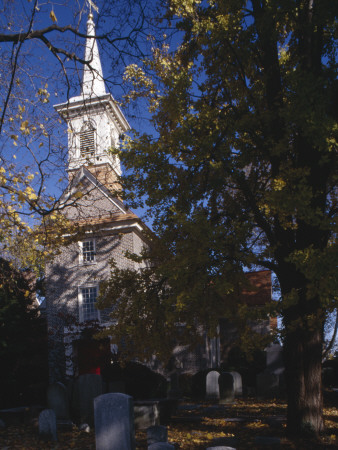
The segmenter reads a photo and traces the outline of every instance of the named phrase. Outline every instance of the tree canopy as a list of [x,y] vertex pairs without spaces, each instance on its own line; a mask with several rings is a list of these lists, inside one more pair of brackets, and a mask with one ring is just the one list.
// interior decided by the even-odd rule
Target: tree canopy
[[[60,203],[60,197],[67,185],[66,167],[67,145],[66,133],[60,118],[53,109],[53,104],[62,102],[79,93],[84,67],[94,70],[91,66],[91,61],[85,59],[84,48],[87,35],[85,23],[91,8],[97,9],[93,2],[83,1],[81,6],[76,2],[66,1],[58,4],[50,0],[42,4],[35,0],[30,2],[4,2],[0,8],[0,51],[2,62],[0,70],[1,81],[0,110],[0,244],[8,256],[17,253],[18,236],[21,244],[26,236],[26,242],[43,244],[45,252],[47,244],[59,238],[67,224],[61,212],[70,203],[76,203],[76,197],[68,200],[66,204]],[[110,87],[120,83],[122,71],[127,62],[147,52],[146,37],[149,32],[151,13],[146,3],[135,0],[116,2],[112,0],[100,5],[97,28],[97,36],[101,49],[101,54],[110,56],[105,65],[106,81]],[[30,265],[36,257],[32,255],[19,263]],[[45,239],[52,228],[52,222],[54,233],[51,238]],[[24,252],[28,255],[28,244]],[[35,228],[38,224],[39,233]]]
[[104,291],[105,304],[119,300],[113,316],[119,323],[109,331],[117,333],[129,324],[130,342],[140,338],[134,331],[143,328],[148,335],[162,324],[161,316],[169,330],[177,321],[192,324],[193,320],[213,319],[221,306],[228,311],[242,268],[264,267],[274,271],[279,284],[280,298],[276,305],[283,322],[283,338],[288,396],[288,425],[290,432],[319,431],[323,428],[322,412],[321,366],[324,321],[327,315],[337,306],[336,183],[336,161],[338,129],[337,34],[338,5],[330,1],[271,1],[259,0],[211,1],[207,2],[174,0],[169,3],[166,18],[177,31],[178,46],[173,50],[169,44],[153,50],[152,58],[145,59],[143,65],[127,67],[125,77],[131,84],[129,100],[144,98],[148,103],[155,130],[154,134],[138,133],[125,143],[120,156],[127,169],[133,169],[132,175],[123,177],[128,200],[142,199],[151,214],[158,240],[144,258],[149,265],[132,279],[132,274],[113,271],[117,284],[112,279]]
[[[0,372],[2,407],[18,405],[22,405],[22,402],[39,402],[44,401],[44,391],[47,385],[48,374],[47,355],[47,333],[46,320],[40,314],[36,297],[36,279],[32,271],[17,271],[10,262],[0,258],[0,351],[1,373]],[[39,385],[39,389],[33,389]]]

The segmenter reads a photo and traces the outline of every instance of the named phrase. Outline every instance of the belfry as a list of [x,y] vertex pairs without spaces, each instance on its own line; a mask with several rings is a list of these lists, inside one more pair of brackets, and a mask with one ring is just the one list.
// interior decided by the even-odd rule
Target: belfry
[[87,36],[85,50],[85,59],[87,63],[84,68],[81,95],[70,98],[68,102],[54,106],[56,110],[66,121],[68,126],[68,172],[70,181],[78,169],[84,166],[103,184],[108,188],[112,190],[117,187],[118,178],[121,174],[120,162],[118,156],[109,150],[118,148],[120,136],[131,128],[111,93],[107,93],[103,75],[98,46],[95,36],[95,27],[92,14],[89,14],[87,25]]

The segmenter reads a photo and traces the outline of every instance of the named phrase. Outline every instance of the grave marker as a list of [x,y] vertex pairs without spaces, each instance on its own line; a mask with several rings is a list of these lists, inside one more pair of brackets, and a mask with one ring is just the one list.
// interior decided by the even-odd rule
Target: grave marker
[[134,435],[134,428],[133,405],[132,397],[119,393],[109,393],[96,397],[94,400],[95,438],[96,436],[96,450],[135,450]]
[[218,380],[219,384],[219,388],[220,402],[223,403],[229,403],[233,402],[235,397],[234,384],[234,378],[231,372],[222,372],[220,375]]
[[152,426],[147,429],[147,441],[148,445],[150,445],[159,442],[167,442],[168,438],[168,432],[166,427],[164,426],[159,425],[155,426]]
[[42,439],[47,441],[48,440],[57,441],[57,434],[56,417],[55,412],[51,409],[45,409],[40,413],[38,422],[39,424],[39,435]]
[[57,419],[65,419],[70,420],[69,402],[67,388],[60,382],[58,382],[48,386],[47,391],[47,402],[48,408],[54,411]]
[[218,381],[220,376],[220,373],[216,371],[211,371],[207,374],[206,379],[206,398],[209,400],[217,400],[220,398],[219,385]]

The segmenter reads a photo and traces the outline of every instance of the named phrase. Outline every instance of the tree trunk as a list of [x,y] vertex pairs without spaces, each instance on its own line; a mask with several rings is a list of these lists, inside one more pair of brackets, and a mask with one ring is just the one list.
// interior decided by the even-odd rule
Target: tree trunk
[[284,343],[284,357],[286,372],[287,396],[288,403],[287,412],[287,421],[288,433],[292,435],[316,434],[317,436],[324,428],[322,412],[323,404],[321,371],[322,367],[322,326],[317,322],[315,328],[308,326],[304,329],[304,321],[300,327],[294,322],[286,327],[286,333]]

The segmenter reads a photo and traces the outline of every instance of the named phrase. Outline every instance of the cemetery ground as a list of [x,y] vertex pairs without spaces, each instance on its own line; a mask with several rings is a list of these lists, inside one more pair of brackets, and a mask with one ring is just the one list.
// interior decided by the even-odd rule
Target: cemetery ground
[[[321,449],[338,449],[338,409],[329,401],[324,409],[325,431],[319,442],[311,438],[294,441],[286,437],[286,405],[283,401],[248,399],[237,400],[233,403],[224,405],[211,402],[201,402],[181,401],[176,412],[171,418],[167,425],[168,429],[168,441],[175,445],[176,449],[188,450],[189,449],[204,450],[209,447],[222,445],[242,449],[288,449],[293,450],[304,449],[308,450]],[[17,449],[24,450],[45,450],[54,449],[60,450],[73,449],[78,450],[95,449],[95,436],[93,428],[88,432],[80,431],[74,426],[72,431],[58,431],[58,442],[44,442],[38,439],[37,421],[31,420],[27,423],[19,423],[0,429],[0,450],[7,450]],[[147,449],[146,430],[137,430],[136,435],[136,450]]]

